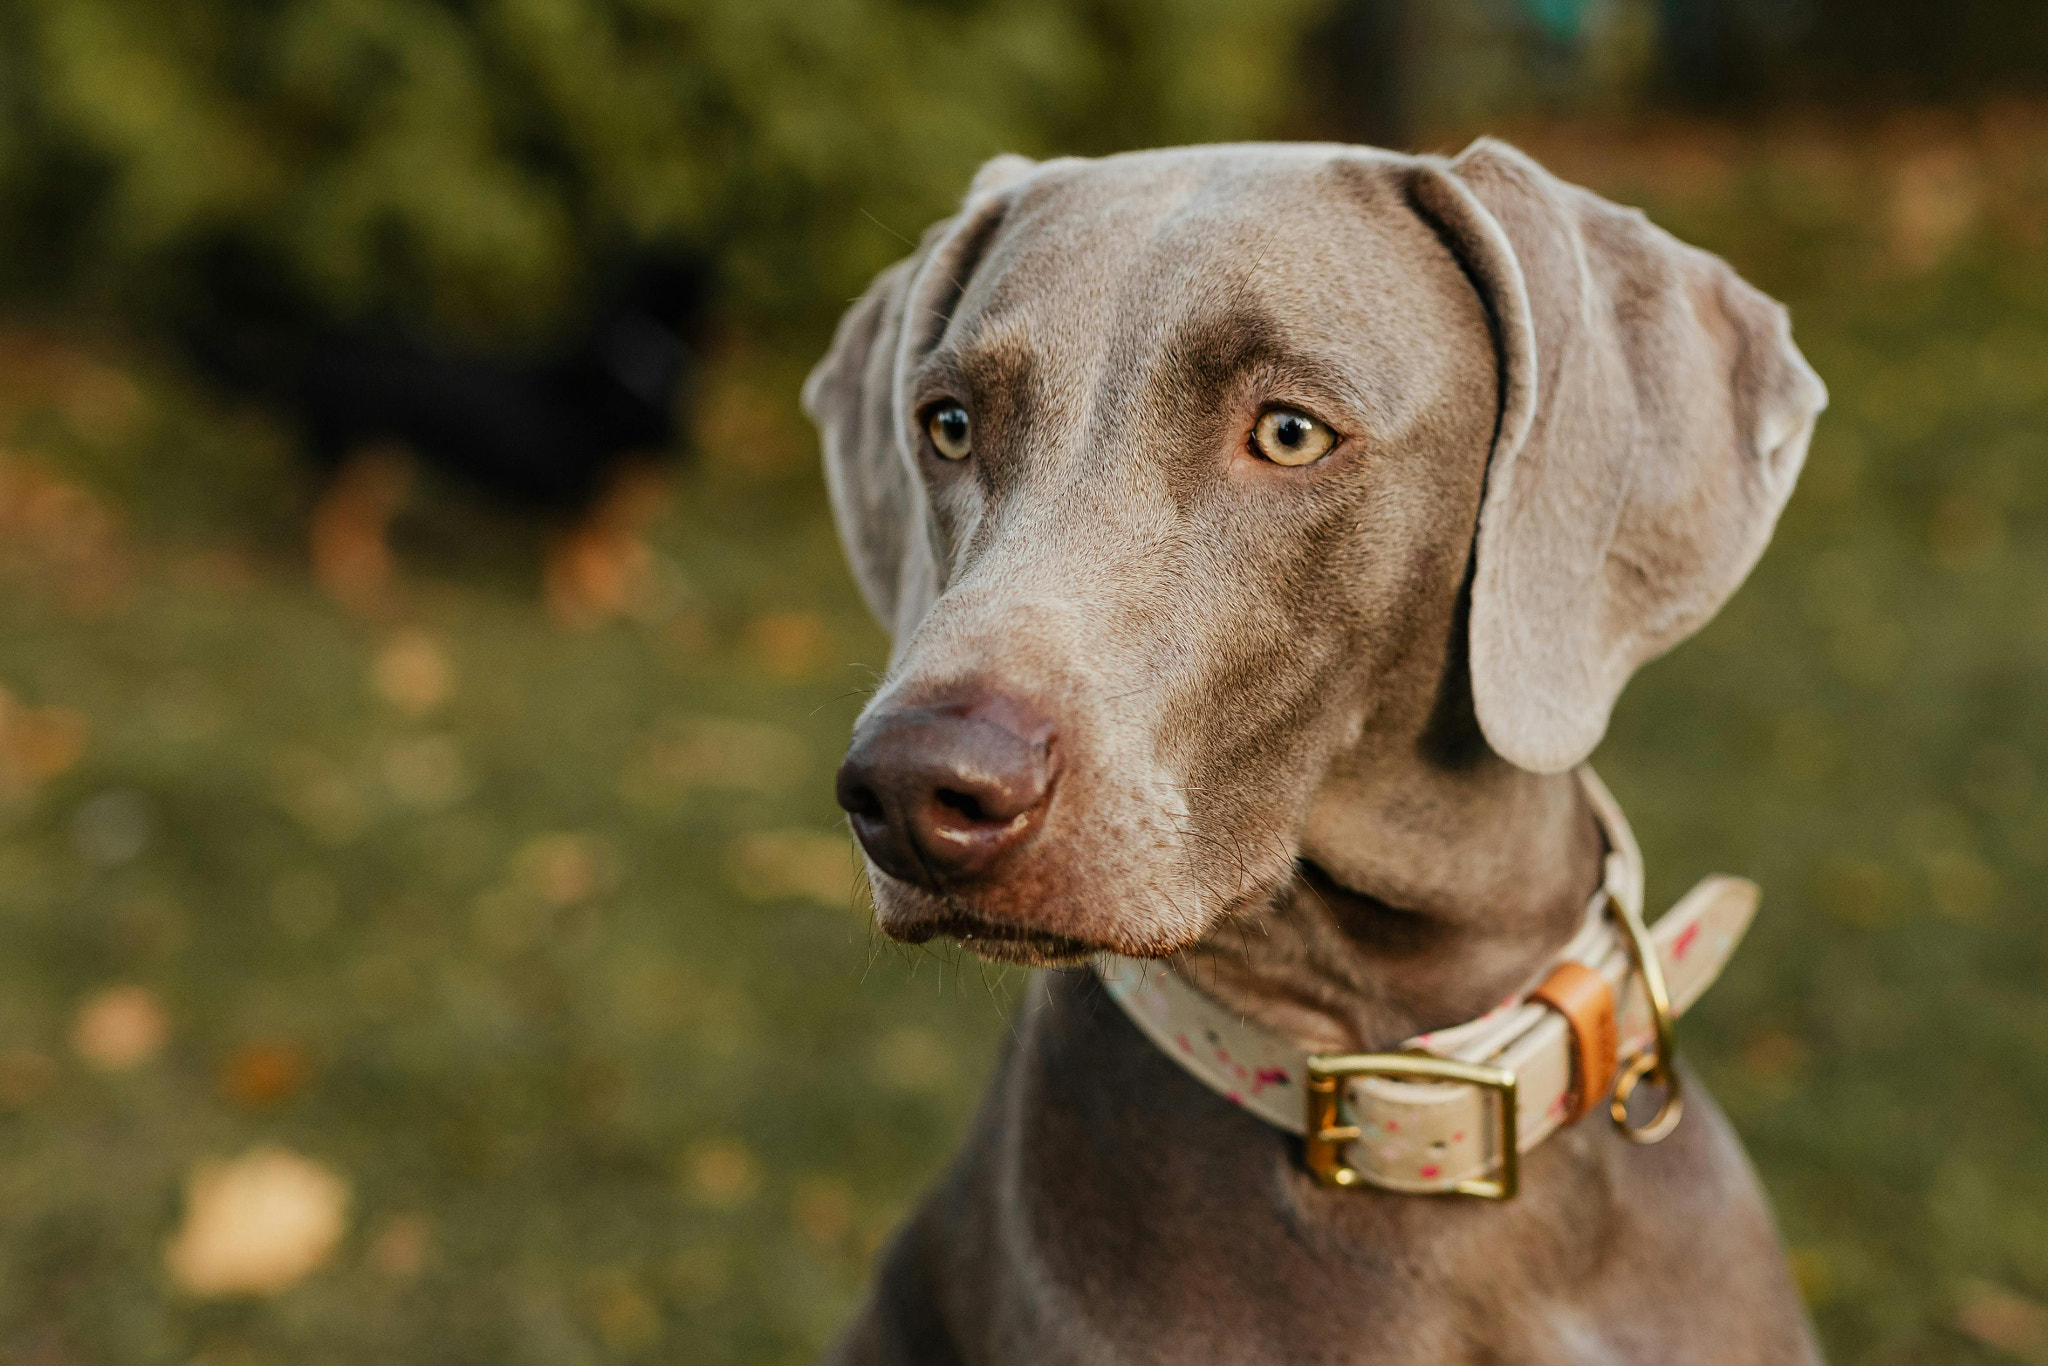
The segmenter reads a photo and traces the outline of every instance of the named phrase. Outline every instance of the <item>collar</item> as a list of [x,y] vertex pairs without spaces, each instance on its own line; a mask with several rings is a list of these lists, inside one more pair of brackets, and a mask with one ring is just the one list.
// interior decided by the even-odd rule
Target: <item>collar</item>
[[[1093,967],[1113,999],[1168,1056],[1227,1100],[1304,1140],[1304,1161],[1328,1185],[1511,1198],[1518,1184],[1519,1156],[1608,1098],[1612,1121],[1635,1143],[1657,1142],[1676,1126],[1681,1103],[1670,1024],[1711,986],[1750,923],[1760,895],[1754,882],[1715,875],[1702,880],[1649,930],[1642,924],[1643,866],[1639,849],[1618,804],[1588,767],[1577,773],[1606,838],[1605,874],[1575,937],[1523,987],[1478,1019],[1414,1036],[1389,1053],[1319,1055],[1227,1011],[1169,969],[1150,961],[1101,954]],[[1644,1081],[1664,1094],[1657,1116],[1634,1124],[1627,1101]]]

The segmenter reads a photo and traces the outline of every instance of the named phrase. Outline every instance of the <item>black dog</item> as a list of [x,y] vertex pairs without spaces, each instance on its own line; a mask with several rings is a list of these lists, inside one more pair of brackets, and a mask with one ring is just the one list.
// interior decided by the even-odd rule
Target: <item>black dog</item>
[[393,575],[387,532],[409,489],[409,457],[555,522],[546,571],[547,597],[558,614],[574,621],[601,617],[621,607],[646,556],[638,537],[660,501],[656,462],[676,446],[678,412],[693,376],[708,299],[708,273],[697,259],[673,252],[640,252],[614,270],[581,324],[552,345],[520,353],[449,345],[390,321],[342,323],[321,316],[275,267],[246,251],[221,247],[201,259],[198,307],[187,310],[179,329],[184,346],[213,378],[288,409],[326,481],[311,524],[315,574],[331,594],[349,606],[370,607],[384,596]]

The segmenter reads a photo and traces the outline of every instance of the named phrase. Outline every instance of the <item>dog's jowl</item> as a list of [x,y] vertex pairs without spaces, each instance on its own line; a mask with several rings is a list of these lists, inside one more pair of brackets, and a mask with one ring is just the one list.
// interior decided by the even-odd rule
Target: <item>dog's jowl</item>
[[867,1362],[1779,1363],[1817,1359],[1763,1196],[1731,1129],[1674,1053],[1671,1022],[1714,980],[1756,905],[1749,884],[1714,878],[1646,927],[1640,861],[1622,815],[1585,765],[1631,672],[1705,623],[1758,560],[1797,477],[1825,391],[1792,344],[1785,313],[1720,262],[1490,141],[1449,160],[1326,145],[1227,146],[984,167],[961,206],[855,305],[807,387],[843,539],[866,598],[895,638],[890,674],[857,723],[837,791],[868,858],[880,928],[911,943],[948,935],[986,957],[1045,967],[964,1151],[885,1255],[876,1287],[834,1359]]

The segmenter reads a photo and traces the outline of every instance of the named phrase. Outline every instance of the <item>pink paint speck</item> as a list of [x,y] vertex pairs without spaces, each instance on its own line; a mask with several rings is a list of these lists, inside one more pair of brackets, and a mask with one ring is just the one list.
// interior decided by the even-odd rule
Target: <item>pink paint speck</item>
[[1226,1093],[1226,1099],[1235,1104],[1242,1106],[1244,1103],[1244,1098],[1238,1091],[1231,1091]]
[[1194,1050],[1190,1041],[1183,1032],[1175,1035],[1175,1043],[1182,1051],[1192,1055]]
[[1700,934],[1700,925],[1694,924],[1686,929],[1673,944],[1672,955],[1674,961],[1682,960],[1690,950]]
[[1424,1166],[1420,1170],[1420,1174],[1423,1179],[1436,1179],[1441,1173],[1441,1168],[1436,1165],[1433,1164]]

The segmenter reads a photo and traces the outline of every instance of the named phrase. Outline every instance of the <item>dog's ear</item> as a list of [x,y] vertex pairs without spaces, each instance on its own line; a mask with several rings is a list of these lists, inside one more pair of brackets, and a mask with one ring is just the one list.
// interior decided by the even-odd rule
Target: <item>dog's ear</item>
[[1490,747],[1525,770],[1555,773],[1583,761],[1601,738],[1618,695],[1633,671],[1707,622],[1760,557],[1800,470],[1826,390],[1791,342],[1786,310],[1738,278],[1724,261],[1676,241],[1640,215],[1558,180],[1512,147],[1482,140],[1450,162],[1424,161],[1410,183],[1416,204],[1438,227],[1488,305],[1500,356],[1500,414],[1477,531],[1470,617],[1470,669],[1477,716]]
[[884,271],[842,319],[829,351],[808,376],[802,391],[803,408],[821,433],[826,479],[837,528],[859,586],[871,610],[899,644],[906,640],[940,589],[940,576],[927,531],[924,491],[911,441],[912,415],[902,411],[904,379],[943,334],[974,267],[1000,225],[1009,200],[1005,192],[1026,176],[1036,163],[1008,153],[986,163],[974,179],[960,213],[929,227],[914,254]]
[[892,637],[903,638],[935,593],[933,561],[921,523],[921,486],[899,432],[894,408],[896,363],[907,289],[924,257],[924,249],[884,271],[841,320],[829,351],[808,376],[802,391],[803,409],[820,431],[826,481],[837,530],[855,578],[871,611]]
[[991,158],[980,167],[972,180],[965,199],[970,204],[981,196],[1010,188],[1037,169],[1039,163],[1018,153],[1004,153]]

